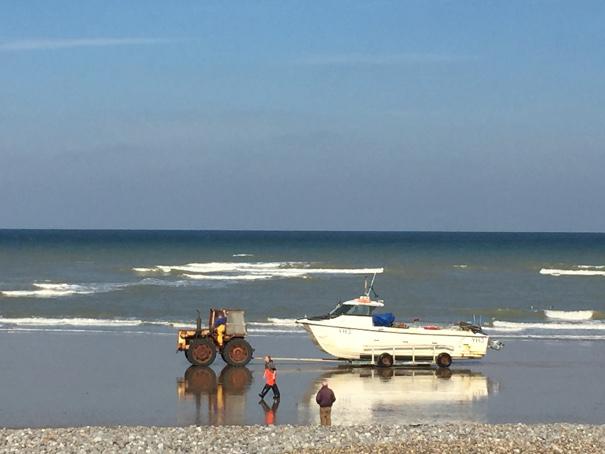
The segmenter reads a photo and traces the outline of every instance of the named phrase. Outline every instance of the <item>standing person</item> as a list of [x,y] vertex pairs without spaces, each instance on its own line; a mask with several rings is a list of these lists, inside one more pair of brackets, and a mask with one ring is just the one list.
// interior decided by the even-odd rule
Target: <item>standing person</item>
[[331,408],[336,399],[334,393],[328,386],[328,382],[324,381],[321,388],[318,392],[316,396],[316,401],[320,408],[320,425],[331,426]]
[[264,372],[265,385],[259,395],[263,400],[270,388],[273,392],[273,399],[280,399],[280,392],[276,382],[277,372],[275,366],[269,368],[270,364],[267,363]]

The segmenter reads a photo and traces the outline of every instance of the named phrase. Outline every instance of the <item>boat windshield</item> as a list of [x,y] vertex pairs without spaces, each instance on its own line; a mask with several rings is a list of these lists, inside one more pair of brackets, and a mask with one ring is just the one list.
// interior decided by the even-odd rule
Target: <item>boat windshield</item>
[[375,306],[357,305],[347,305],[339,303],[329,314],[330,319],[342,315],[370,316],[371,316],[374,310],[375,310]]

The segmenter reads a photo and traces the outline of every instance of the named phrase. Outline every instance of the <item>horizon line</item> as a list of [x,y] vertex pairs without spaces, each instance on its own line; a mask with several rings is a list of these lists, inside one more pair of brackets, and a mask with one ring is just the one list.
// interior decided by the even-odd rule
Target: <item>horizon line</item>
[[552,230],[547,231],[525,230],[427,230],[350,230],[328,229],[221,229],[215,228],[197,229],[175,228],[64,228],[10,228],[0,227],[0,232],[13,231],[43,231],[86,232],[242,232],[275,233],[452,233],[475,234],[605,234],[605,231],[574,231]]

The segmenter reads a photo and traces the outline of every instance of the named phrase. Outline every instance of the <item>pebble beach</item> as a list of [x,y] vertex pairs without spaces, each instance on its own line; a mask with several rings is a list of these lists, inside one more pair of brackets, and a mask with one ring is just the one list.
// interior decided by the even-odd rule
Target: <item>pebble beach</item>
[[399,452],[422,453],[452,453],[456,452],[477,453],[547,453],[602,453],[605,446],[605,425],[547,424],[530,425],[522,424],[447,424],[443,425],[376,425],[323,427],[319,426],[250,426],[128,427],[124,426],[38,429],[0,429],[0,453],[25,452],[53,453],[78,452],[187,452],[228,453],[282,453],[286,452],[321,453],[392,453]]

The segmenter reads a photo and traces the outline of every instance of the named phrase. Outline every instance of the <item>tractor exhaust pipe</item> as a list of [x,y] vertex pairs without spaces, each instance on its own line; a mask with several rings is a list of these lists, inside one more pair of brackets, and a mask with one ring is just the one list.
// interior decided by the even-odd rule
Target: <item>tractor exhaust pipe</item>
[[196,323],[196,334],[198,337],[201,333],[201,315],[200,311],[196,309],[198,316],[197,314]]

